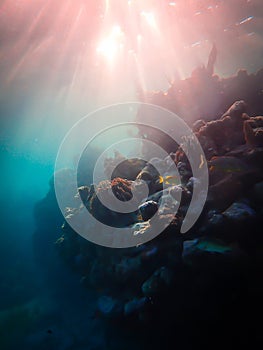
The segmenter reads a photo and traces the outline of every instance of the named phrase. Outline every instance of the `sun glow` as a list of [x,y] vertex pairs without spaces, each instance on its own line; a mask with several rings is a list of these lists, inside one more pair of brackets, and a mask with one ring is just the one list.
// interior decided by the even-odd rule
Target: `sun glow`
[[[175,77],[186,78],[197,65],[205,63],[213,41],[216,41],[220,52],[233,52],[233,44],[237,52],[241,52],[241,39],[247,44],[250,50],[258,51],[262,44],[262,39],[258,32],[261,23],[256,12],[252,7],[239,13],[231,11],[227,1],[209,0],[166,1],[142,0],[79,0],[75,1],[65,0],[58,2],[50,0],[39,0],[31,2],[27,0],[4,0],[0,6],[0,28],[2,47],[0,51],[1,66],[0,79],[8,85],[16,87],[18,80],[24,87],[25,81],[28,87],[37,85],[48,86],[49,91],[53,88],[66,96],[82,94],[88,84],[92,85],[99,97],[105,94],[105,84],[107,84],[109,94],[122,85],[124,80],[134,87],[135,76],[140,75],[136,82],[144,82],[146,89],[157,89],[164,88],[168,81]],[[120,88],[121,93],[126,89]]]
[[110,33],[107,37],[103,38],[97,47],[97,53],[98,53],[105,57],[108,61],[112,62],[116,56],[121,50],[123,46],[124,34],[121,29],[119,25],[115,25],[112,29]]

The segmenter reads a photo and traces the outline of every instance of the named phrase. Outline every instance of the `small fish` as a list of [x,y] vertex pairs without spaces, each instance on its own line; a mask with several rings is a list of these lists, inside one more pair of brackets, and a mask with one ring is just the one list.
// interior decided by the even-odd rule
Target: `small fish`
[[184,247],[183,256],[186,256],[195,252],[196,248],[204,252],[215,253],[221,253],[219,254],[229,253],[233,251],[233,247],[228,245],[225,243],[217,239],[211,239],[213,238],[209,239],[196,239],[189,241],[185,241],[184,243]]
[[253,16],[248,16],[250,17],[245,18],[238,23],[241,25],[250,21],[255,17]]
[[55,241],[55,244],[62,244],[65,240],[64,235],[63,235]]
[[220,241],[215,239],[210,239],[206,240],[201,240],[195,245],[201,250],[213,253],[224,253],[231,252],[233,248]]
[[166,176],[164,177],[160,175],[159,178],[158,182],[161,184],[164,183],[162,184],[171,185],[176,185],[180,184],[180,182],[178,178],[178,176],[171,176],[173,175]]

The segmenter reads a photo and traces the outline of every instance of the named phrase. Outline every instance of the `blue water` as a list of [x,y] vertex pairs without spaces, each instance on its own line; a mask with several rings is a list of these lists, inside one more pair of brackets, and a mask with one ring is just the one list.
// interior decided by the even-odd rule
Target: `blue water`
[[[108,349],[106,331],[102,321],[96,318],[96,301],[94,291],[90,291],[80,285],[79,277],[70,271],[54,252],[54,237],[60,237],[60,228],[63,222],[63,217],[58,216],[56,226],[51,221],[50,232],[51,238],[41,237],[37,249],[34,240],[34,233],[37,225],[34,213],[35,204],[47,196],[50,180],[53,176],[56,157],[59,146],[68,130],[80,119],[96,108],[88,100],[83,107],[73,106],[63,113],[64,99],[58,106],[51,98],[44,102],[38,99],[40,109],[32,111],[32,101],[35,97],[34,91],[29,96],[26,90],[19,97],[17,94],[1,101],[1,172],[0,176],[2,185],[0,191],[1,215],[0,256],[1,264],[0,274],[1,284],[0,313],[0,329],[1,349],[16,349],[19,345],[21,349]],[[74,167],[74,158],[66,161]],[[43,250],[40,244],[43,240]],[[49,245],[45,246],[47,240]]]

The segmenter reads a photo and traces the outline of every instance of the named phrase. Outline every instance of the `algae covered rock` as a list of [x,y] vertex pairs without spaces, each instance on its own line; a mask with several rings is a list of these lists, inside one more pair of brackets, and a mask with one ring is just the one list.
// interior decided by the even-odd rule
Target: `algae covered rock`
[[150,219],[158,210],[158,205],[155,201],[151,200],[149,200],[140,205],[138,209],[139,209],[139,213],[141,214],[143,221],[146,221]]
[[130,316],[138,313],[144,311],[149,303],[149,299],[146,297],[142,297],[140,298],[134,298],[131,300],[125,303],[124,308],[124,315],[126,316]]
[[122,314],[123,308],[123,306],[119,300],[106,295],[102,295],[98,300],[98,310],[105,316],[111,318],[118,317]]
[[[87,204],[87,208],[94,217],[98,220],[110,226],[124,227],[128,226],[132,224],[136,221],[137,217],[137,212],[128,213],[128,214],[123,213],[119,213],[111,210],[104,206],[99,199],[93,186],[93,191],[90,192]],[[133,197],[132,190],[132,181],[119,178],[116,178],[111,181],[104,181],[98,184],[97,189],[101,196],[108,196],[109,191],[112,191],[116,198],[123,202],[127,202]]]
[[142,291],[145,296],[154,296],[159,295],[165,292],[165,290],[169,288],[172,284],[174,281],[174,275],[173,271],[163,266],[155,271],[152,276],[143,283],[142,287]]

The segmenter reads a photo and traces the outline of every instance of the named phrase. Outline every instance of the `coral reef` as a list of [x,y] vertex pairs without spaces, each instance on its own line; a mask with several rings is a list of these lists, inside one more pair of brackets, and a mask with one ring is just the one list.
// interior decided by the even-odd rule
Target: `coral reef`
[[[180,227],[192,197],[193,188],[198,180],[193,177],[190,165],[180,146],[170,143],[155,131],[151,136],[171,151],[169,159],[154,159],[149,163],[137,159],[127,160],[119,154],[105,162],[105,170],[112,175],[111,179],[97,184],[99,192],[112,190],[119,200],[128,202],[132,195],[132,187],[144,180],[149,186],[149,195],[133,214],[115,213],[104,207],[97,197],[94,186],[87,183],[79,188],[79,195],[84,205],[99,221],[120,227],[133,225],[137,234],[145,234],[151,227],[154,214],[162,220],[171,217],[171,223],[159,236],[145,244],[125,249],[111,249],[94,245],[76,234],[68,225],[64,224],[60,239],[54,237],[55,247],[62,258],[79,276],[80,284],[97,292],[97,309],[101,318],[122,323],[120,327],[128,326],[138,331],[142,322],[151,335],[161,331],[169,335],[175,325],[183,330],[185,326],[199,334],[204,328],[215,336],[219,328],[225,339],[239,335],[232,328],[233,322],[239,330],[246,330],[245,310],[249,315],[249,319],[256,319],[255,308],[263,303],[259,301],[263,291],[260,281],[263,271],[262,247],[263,201],[262,191],[263,175],[263,117],[256,114],[263,113],[262,102],[255,93],[248,99],[245,93],[233,104],[235,94],[242,90],[241,81],[250,82],[256,92],[262,81],[262,70],[255,75],[249,75],[244,71],[240,71],[237,76],[224,80],[212,75],[213,61],[212,56],[209,68],[195,71],[188,81],[174,82],[168,93],[151,94],[151,101],[172,110],[183,93],[194,122],[192,127],[203,148],[208,163],[209,175],[209,193],[203,212],[196,224],[187,234],[180,234]],[[212,92],[222,100],[215,113],[204,113],[205,102],[197,107],[196,101],[187,96],[198,86],[200,91],[206,83],[209,91],[212,83]],[[46,215],[44,201],[36,207],[36,216],[39,224]],[[172,162],[177,168],[181,178],[180,184],[172,182],[175,174],[170,172]],[[162,178],[153,165],[156,161],[163,171]],[[253,314],[246,300],[253,300]],[[71,215],[78,215],[78,208],[70,210]],[[179,197],[181,197],[179,209],[175,210]],[[159,210],[161,198],[166,204]],[[167,180],[168,188],[162,187]],[[142,117],[140,110],[138,118]]]
[[[243,243],[249,239],[250,231],[249,227],[253,227],[255,241],[263,243],[258,227],[262,224],[262,212],[255,189],[262,183],[263,177],[262,165],[263,147],[259,137],[256,142],[251,142],[250,132],[261,133],[262,117],[249,117],[245,112],[247,107],[244,101],[236,101],[219,119],[207,122],[203,120],[195,124],[195,133],[202,144],[208,161],[210,182],[208,198],[202,215],[195,227],[185,235],[180,234],[180,225],[190,203],[192,190],[196,180],[192,177],[191,170],[180,147],[170,157],[176,164],[183,179],[180,185],[171,184],[165,190],[157,180],[161,177],[152,164],[147,164],[134,160],[123,160],[115,175],[128,174],[131,168],[135,167],[128,179],[118,177],[98,184],[99,191],[108,191],[110,188],[119,200],[127,201],[132,197],[131,186],[138,181],[145,180],[150,188],[149,196],[134,215],[111,212],[101,204],[94,190],[94,186],[78,188],[84,204],[98,220],[111,224],[115,222],[124,226],[136,224],[137,232],[144,234],[151,226],[151,218],[155,213],[162,219],[170,215],[174,216],[172,223],[162,234],[152,241],[137,247],[121,250],[111,250],[93,245],[76,236],[69,226],[64,227],[63,239],[57,241],[58,250],[62,256],[80,275],[82,283],[89,288],[97,288],[98,292],[98,309],[103,317],[118,319],[132,318],[144,322],[148,322],[145,314],[157,312],[166,298],[165,303],[177,293],[178,283],[188,284],[187,278],[180,282],[182,271],[199,269],[203,269],[203,258],[209,265],[211,260],[212,264],[224,264],[233,259],[242,260],[249,250]],[[153,163],[163,164],[163,169],[169,174],[168,160],[154,159]],[[177,214],[173,206],[180,191],[182,200]],[[157,210],[161,199],[166,201],[162,211]],[[240,265],[230,265],[229,269],[236,273]],[[212,273],[211,266],[208,273]],[[111,165],[115,162],[112,158]],[[119,159],[119,154],[115,156]]]

